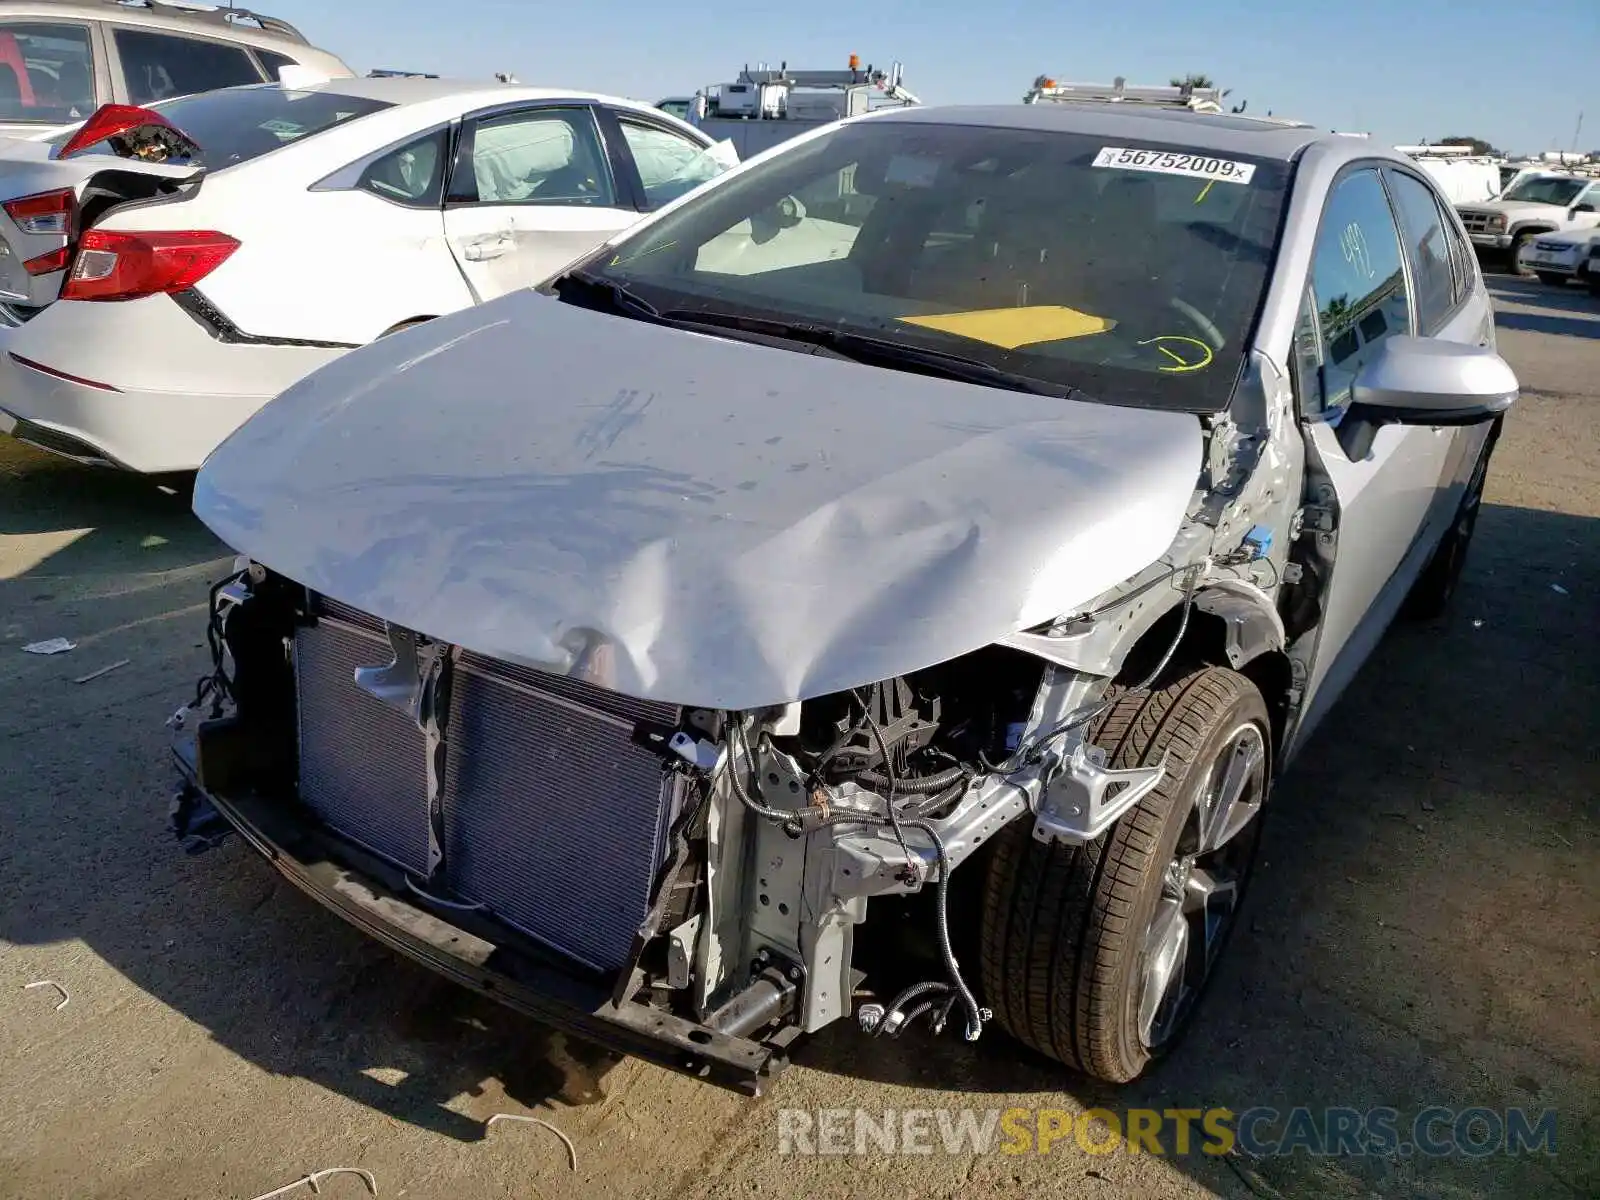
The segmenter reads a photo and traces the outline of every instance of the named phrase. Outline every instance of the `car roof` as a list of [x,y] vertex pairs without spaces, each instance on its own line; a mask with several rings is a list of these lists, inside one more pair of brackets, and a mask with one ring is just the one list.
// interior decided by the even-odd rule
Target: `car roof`
[[1298,123],[1230,114],[1210,114],[1121,103],[1054,101],[1046,103],[976,106],[921,106],[881,110],[870,119],[913,123],[956,124],[999,128],[1082,133],[1106,138],[1174,143],[1199,150],[1244,155],[1289,161],[1311,143],[1326,139],[1345,143],[1351,140]]
[[322,50],[304,38],[262,27],[248,25],[239,20],[219,20],[214,13],[189,11],[177,6],[143,7],[102,0],[0,0],[0,16],[7,19],[32,18],[40,20],[99,21],[267,48],[295,48],[297,58],[309,50],[331,57],[330,52]]
[[541,87],[491,81],[440,79],[416,77],[383,77],[341,78],[318,82],[313,89],[398,105],[418,104],[451,99],[487,104],[564,99],[594,101],[649,110],[650,105],[634,100],[581,89]]

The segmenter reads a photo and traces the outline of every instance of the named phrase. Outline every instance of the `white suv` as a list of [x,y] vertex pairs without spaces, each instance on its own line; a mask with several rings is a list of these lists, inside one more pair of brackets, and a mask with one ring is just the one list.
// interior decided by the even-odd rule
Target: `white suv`
[[300,64],[332,78],[354,74],[338,57],[312,47],[294,25],[247,9],[153,0],[0,0],[0,135],[24,136],[86,119],[99,105],[110,102],[143,105],[187,94],[277,79],[280,68]]

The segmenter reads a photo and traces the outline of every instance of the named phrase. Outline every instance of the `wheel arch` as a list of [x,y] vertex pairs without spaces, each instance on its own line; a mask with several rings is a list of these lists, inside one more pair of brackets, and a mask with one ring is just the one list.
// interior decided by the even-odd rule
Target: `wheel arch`
[[1116,666],[1115,677],[1120,681],[1144,679],[1173,648],[1165,672],[1209,665],[1233,670],[1253,682],[1262,694],[1272,718],[1274,749],[1280,752],[1287,730],[1293,679],[1284,624],[1268,594],[1243,581],[1222,580],[1197,592],[1181,639],[1172,647],[1183,619],[1182,603],[1179,599],[1132,641]]

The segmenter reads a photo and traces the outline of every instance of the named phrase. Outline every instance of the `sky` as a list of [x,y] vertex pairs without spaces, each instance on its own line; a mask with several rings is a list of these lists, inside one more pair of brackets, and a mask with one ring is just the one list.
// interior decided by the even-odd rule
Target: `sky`
[[1173,0],[1115,0],[1097,5],[1049,0],[844,0],[838,3],[718,5],[649,0],[575,0],[562,4],[504,0],[251,0],[259,9],[289,20],[361,74],[376,66],[476,79],[509,70],[524,84],[597,90],[652,101],[732,79],[743,64],[787,62],[794,69],[843,69],[851,52],[872,65],[905,64],[905,84],[926,103],[1013,103],[1041,73],[1065,82],[1166,83],[1172,76],[1203,71],[1249,108],[1403,144],[1455,135],[1477,136],[1513,153],[1572,148],[1580,111],[1586,107],[1578,149],[1600,149],[1600,0]]

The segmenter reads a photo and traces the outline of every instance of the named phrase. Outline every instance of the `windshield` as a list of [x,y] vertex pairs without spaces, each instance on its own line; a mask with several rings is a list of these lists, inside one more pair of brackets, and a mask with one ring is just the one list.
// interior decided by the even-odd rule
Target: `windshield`
[[[392,106],[385,102],[317,90],[289,90],[276,85],[252,85],[198,94],[148,106],[157,111],[200,146],[205,164],[211,171],[242,163],[304,138]],[[53,145],[62,145],[73,135],[71,130],[49,139]]]
[[1103,139],[1069,133],[888,120],[843,125],[708,189],[645,229],[577,265],[576,271],[620,285],[669,317],[731,313],[886,340],[979,362],[1025,381],[1077,388],[1110,403],[1217,412],[1228,404],[1272,261],[1289,171],[1281,162],[1211,155],[1178,145],[1107,145]]
[[1560,177],[1546,177],[1525,180],[1504,193],[1501,198],[1505,200],[1540,203],[1565,206],[1573,202],[1587,184],[1586,180]]

